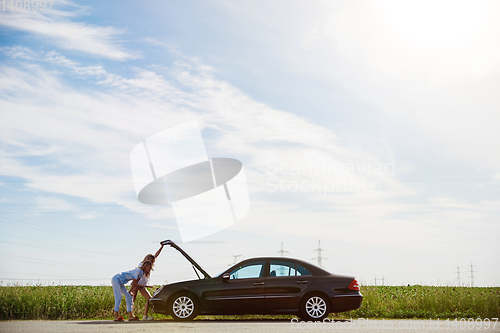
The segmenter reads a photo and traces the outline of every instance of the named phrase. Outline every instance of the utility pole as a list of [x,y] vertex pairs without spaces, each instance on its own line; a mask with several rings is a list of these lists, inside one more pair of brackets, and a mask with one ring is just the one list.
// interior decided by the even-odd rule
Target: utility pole
[[460,279],[460,272],[458,264],[457,267],[457,276],[458,286],[461,286]]
[[471,281],[470,286],[473,287],[474,285],[474,270],[473,265],[471,260],[470,271],[470,275]]
[[276,252],[282,257],[284,257],[285,253],[289,253],[289,252],[284,250],[283,247],[283,242],[281,242],[281,250]]
[[375,286],[377,286],[377,280],[382,281],[382,285],[381,283],[382,287],[385,283],[385,278],[383,275],[381,279],[377,279],[376,275],[375,277]]
[[322,259],[326,259],[325,260],[328,258],[323,258],[322,255],[322,251],[324,251],[324,249],[322,249],[320,243],[320,239],[318,242],[318,248],[314,250],[318,252],[318,257],[314,258],[311,259],[316,260],[318,261],[318,265],[319,267],[323,267],[322,264]]
[[239,257],[243,257],[242,256],[241,254],[237,255],[232,255],[233,259],[234,257],[234,261],[233,263],[228,265],[229,266],[231,266],[237,263]]

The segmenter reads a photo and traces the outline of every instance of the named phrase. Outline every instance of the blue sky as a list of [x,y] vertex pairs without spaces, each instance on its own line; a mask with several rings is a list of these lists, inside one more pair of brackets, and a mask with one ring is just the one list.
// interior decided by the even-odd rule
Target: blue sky
[[[234,254],[246,257],[276,255],[282,241],[290,256],[312,261],[320,239],[325,258],[323,265],[331,272],[354,275],[366,285],[382,276],[388,284],[457,284],[457,265],[465,284],[469,282],[472,261],[476,286],[499,285],[500,269],[491,263],[499,261],[500,211],[500,121],[498,87],[500,82],[499,3],[492,1],[420,1],[244,2],[218,1],[81,2],[55,1],[50,11],[0,10],[0,260],[0,278],[3,282],[83,284],[108,284],[112,275],[135,267],[146,253],[154,252],[162,239],[181,241],[171,207],[149,207],[137,201],[130,169],[130,151],[145,138],[176,125],[197,119],[209,157],[231,157],[242,161],[249,187],[251,213],[228,229],[183,246],[210,274],[218,273],[234,261]],[[164,249],[152,276],[152,283],[172,282],[195,277],[186,261],[171,249]]]

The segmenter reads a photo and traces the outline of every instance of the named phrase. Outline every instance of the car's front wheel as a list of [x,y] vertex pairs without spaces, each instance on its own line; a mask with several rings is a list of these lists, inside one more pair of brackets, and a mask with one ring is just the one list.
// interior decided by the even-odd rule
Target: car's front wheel
[[305,321],[321,321],[329,315],[329,311],[330,307],[327,299],[323,295],[319,294],[313,294],[305,297],[301,302],[299,313],[300,318]]
[[172,316],[174,320],[179,321],[185,321],[194,319],[197,315],[198,311],[198,306],[196,301],[191,295],[187,294],[181,294],[174,297],[170,304],[170,311]]

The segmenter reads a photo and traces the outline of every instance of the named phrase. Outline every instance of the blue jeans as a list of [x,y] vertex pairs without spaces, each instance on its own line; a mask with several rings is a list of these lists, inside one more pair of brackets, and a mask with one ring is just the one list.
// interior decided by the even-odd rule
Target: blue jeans
[[115,304],[114,311],[118,312],[122,298],[122,294],[125,295],[127,312],[131,312],[133,307],[133,304],[132,297],[129,293],[124,284],[120,283],[119,279],[118,278],[118,274],[111,279],[115,301]]

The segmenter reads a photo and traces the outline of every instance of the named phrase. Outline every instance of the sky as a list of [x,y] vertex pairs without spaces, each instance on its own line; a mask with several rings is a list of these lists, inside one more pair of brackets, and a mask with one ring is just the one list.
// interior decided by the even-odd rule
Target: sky
[[[278,256],[282,243],[287,256],[317,263],[320,247],[323,267],[333,273],[355,276],[362,284],[500,286],[500,182],[500,3],[493,1],[119,1],[53,1],[24,8],[0,7],[0,284],[68,284],[109,285],[112,275],[135,268],[147,253],[154,253],[162,240],[173,239],[211,275],[219,274],[240,259],[263,256]],[[152,206],[139,201],[134,187],[130,155],[135,146],[155,134],[196,120],[208,158],[235,158],[242,163],[248,188],[250,211],[234,225],[202,238],[183,243],[172,205]],[[150,282],[160,284],[197,278],[191,267],[177,251],[166,247],[158,258]]]

